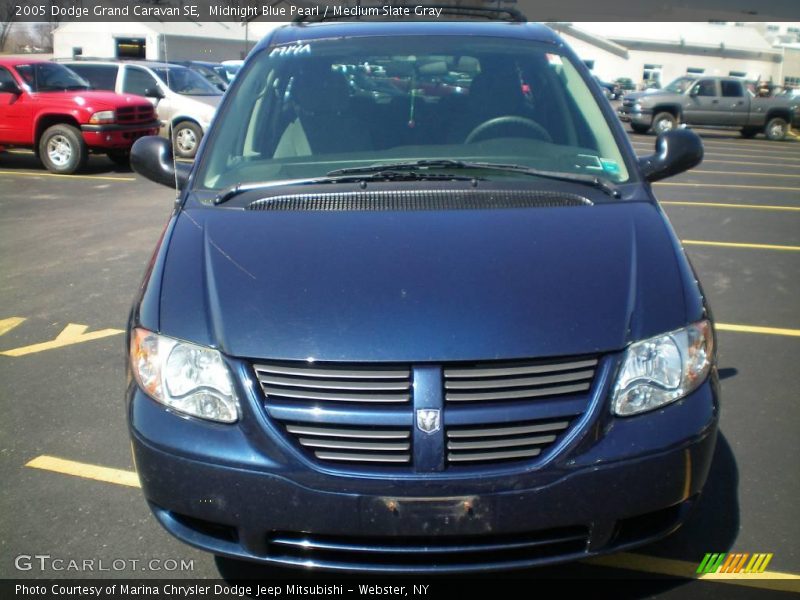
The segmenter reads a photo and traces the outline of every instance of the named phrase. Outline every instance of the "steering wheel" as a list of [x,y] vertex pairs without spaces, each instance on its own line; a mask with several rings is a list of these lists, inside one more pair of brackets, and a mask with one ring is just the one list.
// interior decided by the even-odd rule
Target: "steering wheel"
[[473,129],[465,139],[464,144],[474,143],[490,129],[505,125],[518,125],[526,128],[536,133],[538,137],[548,142],[552,142],[552,138],[546,129],[541,125],[535,121],[525,117],[508,115],[492,118],[482,123]]

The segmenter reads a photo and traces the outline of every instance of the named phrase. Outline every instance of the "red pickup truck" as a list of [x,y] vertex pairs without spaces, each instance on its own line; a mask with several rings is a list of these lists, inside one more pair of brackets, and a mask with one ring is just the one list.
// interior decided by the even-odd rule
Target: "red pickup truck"
[[92,91],[88,83],[68,68],[56,63],[15,58],[0,58],[0,147],[31,147],[49,171],[70,175],[85,166],[89,153],[104,153],[117,164],[127,164],[130,148],[138,137],[158,134],[159,123],[151,103],[145,98],[108,92]]

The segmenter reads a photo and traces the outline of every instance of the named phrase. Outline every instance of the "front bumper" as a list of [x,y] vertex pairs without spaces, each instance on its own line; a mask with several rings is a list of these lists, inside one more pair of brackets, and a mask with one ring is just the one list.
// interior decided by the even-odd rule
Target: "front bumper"
[[649,127],[652,122],[652,111],[648,110],[643,110],[635,111],[625,106],[618,108],[617,115],[622,122],[631,123],[635,125]]
[[493,570],[564,562],[636,546],[664,536],[679,526],[705,483],[714,450],[718,417],[718,384],[715,375],[688,398],[651,413],[621,420],[609,417],[607,403],[602,402],[584,427],[584,441],[546,464],[535,467],[521,463],[515,472],[480,476],[422,474],[412,477],[344,476],[309,467],[267,435],[257,422],[248,418],[251,397],[245,401],[243,420],[236,426],[215,425],[173,415],[144,395],[134,384],[129,387],[130,421],[134,455],[144,494],[160,524],[182,541],[216,554],[262,562],[330,569],[393,572],[440,572]]
[[100,125],[81,124],[82,135],[87,145],[93,149],[129,149],[135,141],[141,137],[158,134],[159,121],[153,121],[148,123],[140,123],[129,125],[110,124]]

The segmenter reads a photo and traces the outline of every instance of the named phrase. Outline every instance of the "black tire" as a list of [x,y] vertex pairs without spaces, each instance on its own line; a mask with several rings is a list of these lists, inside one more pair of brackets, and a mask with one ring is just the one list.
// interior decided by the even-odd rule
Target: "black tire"
[[749,139],[754,137],[760,132],[759,128],[746,127],[741,130],[741,136],[744,138]]
[[173,127],[172,135],[173,145],[175,156],[179,158],[190,159],[194,158],[203,135],[202,130],[199,125],[189,121],[182,121]]
[[673,114],[666,112],[662,112],[655,115],[652,122],[652,130],[657,135],[675,129],[678,124],[677,120]]
[[40,159],[48,171],[60,174],[73,174],[83,168],[88,158],[88,148],[79,131],[76,127],[66,124],[58,124],[50,127],[44,131],[39,140],[38,146]]
[[650,128],[649,126],[631,123],[630,126],[633,132],[640,134],[646,134]]
[[114,163],[119,166],[124,167],[128,167],[130,164],[130,150],[109,150],[106,154],[109,159]]
[[772,141],[782,141],[785,139],[789,129],[788,122],[784,119],[780,117],[774,117],[767,122],[764,131],[766,138]]

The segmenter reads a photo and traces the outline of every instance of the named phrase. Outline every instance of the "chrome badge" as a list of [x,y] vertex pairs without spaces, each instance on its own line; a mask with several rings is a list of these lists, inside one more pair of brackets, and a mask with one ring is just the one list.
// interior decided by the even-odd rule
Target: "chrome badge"
[[432,434],[440,429],[440,409],[420,409],[416,411],[416,422],[418,429],[427,434]]

